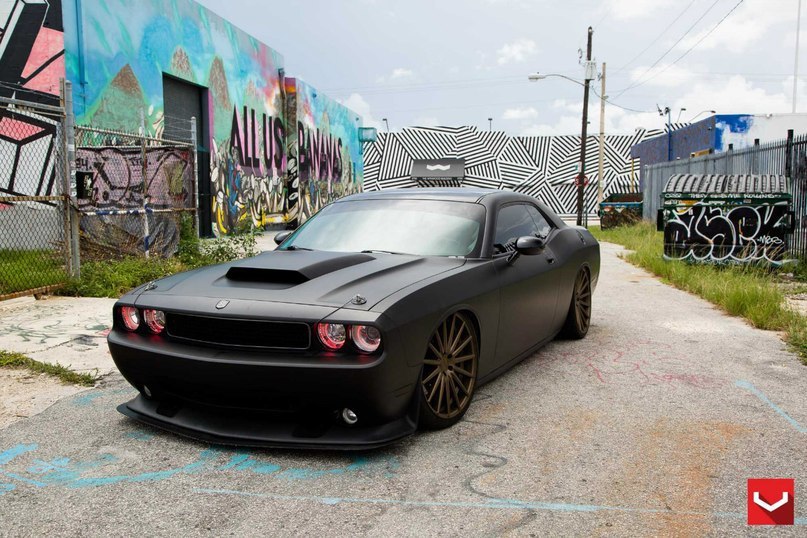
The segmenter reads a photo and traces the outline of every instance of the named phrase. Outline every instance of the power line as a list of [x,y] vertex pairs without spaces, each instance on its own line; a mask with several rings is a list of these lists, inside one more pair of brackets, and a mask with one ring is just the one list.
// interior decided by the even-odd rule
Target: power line
[[646,52],[662,38],[675,24],[690,8],[694,4],[696,0],[692,0],[667,27],[646,47],[640,52],[618,69],[619,70],[623,70]]
[[676,64],[693,50],[710,35],[718,27],[742,4],[744,0],[739,0],[722,18],[693,45],[671,63],[667,65],[662,69],[650,77],[633,85],[634,88],[647,82],[655,78],[663,73]]
[[617,93],[614,97],[619,97],[627,91],[637,86],[644,76],[646,75],[654,68],[686,37],[715,6],[720,0],[715,0],[699,18],[689,27],[685,33],[678,38],[674,44],[670,47],[646,70],[638,77],[637,82],[628,86]]

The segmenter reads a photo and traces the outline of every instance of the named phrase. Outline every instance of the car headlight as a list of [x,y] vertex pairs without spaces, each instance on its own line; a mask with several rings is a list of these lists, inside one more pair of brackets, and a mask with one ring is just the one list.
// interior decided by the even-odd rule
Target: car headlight
[[381,344],[381,336],[380,332],[376,327],[364,325],[355,325],[351,327],[351,337],[354,343],[359,350],[369,353],[377,351]]
[[160,310],[147,309],[142,313],[147,326],[152,333],[159,334],[164,331],[166,323],[166,316],[164,312]]
[[320,341],[327,349],[334,350],[341,349],[345,344],[347,337],[347,330],[344,324],[324,323],[319,323],[317,326],[317,333]]
[[140,316],[137,308],[130,306],[122,306],[120,309],[120,315],[125,328],[129,331],[137,331],[140,325]]

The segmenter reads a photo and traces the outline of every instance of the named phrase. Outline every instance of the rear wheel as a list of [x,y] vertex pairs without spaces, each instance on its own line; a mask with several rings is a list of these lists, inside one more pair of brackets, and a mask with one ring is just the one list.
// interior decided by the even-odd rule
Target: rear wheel
[[571,339],[581,339],[585,337],[588,331],[590,325],[592,302],[592,295],[590,274],[587,268],[581,268],[579,271],[575,280],[571,302],[564,325],[561,331],[561,336]]
[[448,427],[459,421],[470,405],[476,384],[479,350],[476,330],[468,315],[460,312],[448,316],[431,336],[425,357],[421,380],[420,424],[427,429],[440,429]]

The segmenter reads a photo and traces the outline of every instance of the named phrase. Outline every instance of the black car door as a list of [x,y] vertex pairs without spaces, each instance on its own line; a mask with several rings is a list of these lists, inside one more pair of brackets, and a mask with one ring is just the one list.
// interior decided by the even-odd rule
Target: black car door
[[[534,205],[527,203],[513,203],[501,207],[498,212],[494,240],[494,262],[501,291],[500,316],[497,343],[497,362],[502,363],[514,358],[536,344],[550,337],[555,325],[555,314],[557,307],[559,265],[552,250],[553,228]],[[533,235],[547,238],[547,246],[543,253],[535,255],[520,255],[515,260],[511,259],[517,237]]]

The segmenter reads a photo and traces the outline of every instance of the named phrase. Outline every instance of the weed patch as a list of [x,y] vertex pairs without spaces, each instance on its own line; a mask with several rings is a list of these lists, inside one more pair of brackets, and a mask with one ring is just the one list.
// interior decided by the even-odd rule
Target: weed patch
[[86,386],[94,386],[99,377],[89,374],[75,372],[61,365],[45,363],[37,361],[19,353],[0,350],[0,367],[5,368],[26,369],[35,373],[43,373],[60,380],[65,383]]

